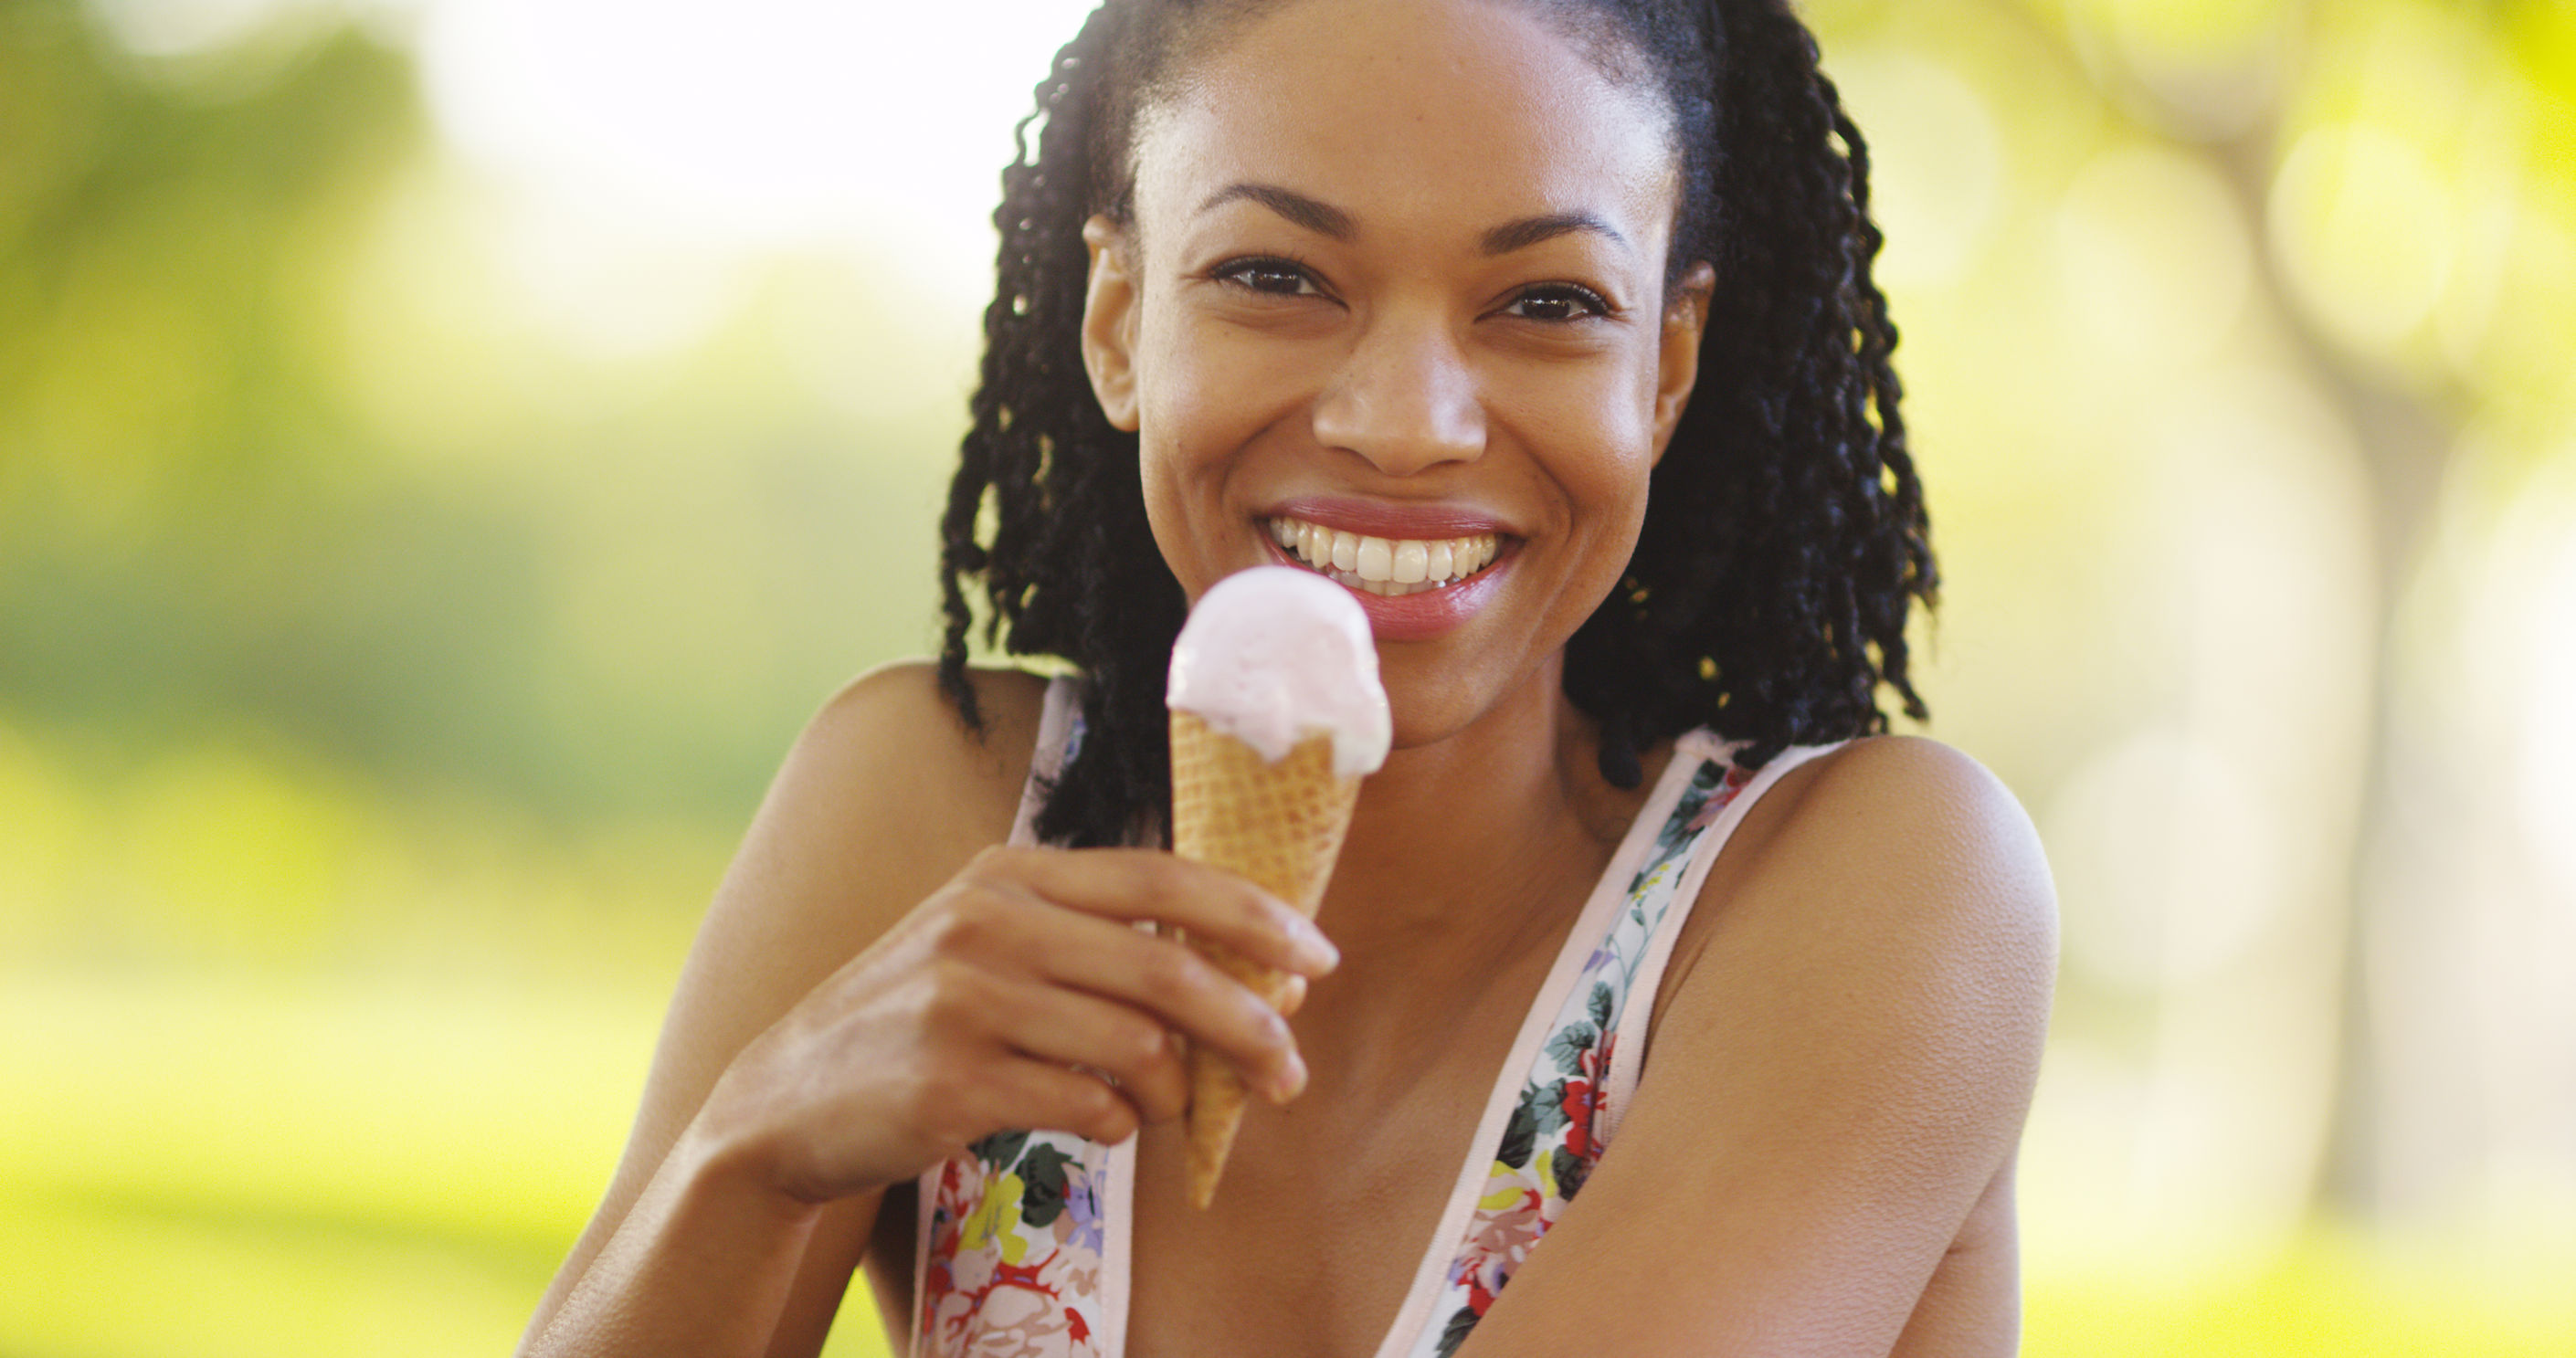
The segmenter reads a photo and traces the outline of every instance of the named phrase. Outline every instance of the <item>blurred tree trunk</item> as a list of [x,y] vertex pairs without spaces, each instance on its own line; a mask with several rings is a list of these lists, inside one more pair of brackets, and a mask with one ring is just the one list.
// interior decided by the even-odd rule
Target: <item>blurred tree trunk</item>
[[2398,620],[2404,597],[2423,563],[2457,431],[2389,372],[2375,369],[2318,332],[2264,240],[2271,183],[2286,150],[2277,104],[2259,124],[2209,152],[2236,193],[2256,240],[2257,288],[2298,348],[2301,360],[2353,434],[2369,487],[2374,573],[2370,621],[2370,724],[2364,735],[2362,801],[2346,860],[2336,1074],[2315,1199],[2319,1210],[2364,1219],[2385,1213],[2389,1188],[2380,1158],[2384,1076],[2382,1026],[2391,1020],[2371,981],[2391,915],[2423,907],[2389,874],[2390,846],[2403,843],[2408,828],[2399,791],[2410,783],[2422,745],[2408,729]]
[[[2450,420],[2405,386],[2400,376],[2350,353],[2317,328],[2268,245],[2267,223],[2273,179],[2288,150],[2281,97],[2277,94],[2259,118],[2226,141],[2191,143],[2228,183],[2248,224],[2259,306],[2277,318],[2304,368],[2353,435],[2368,485],[2375,575],[2369,620],[2370,716],[2361,763],[2364,782],[2354,833],[2345,853],[2335,1078],[2312,1204],[2321,1213],[2359,1218],[2383,1216],[2405,1192],[2394,1184],[2382,1154],[2382,1112],[2388,1107],[2387,996],[2374,994],[2372,976],[2394,920],[2431,905],[2391,871],[2411,830],[2399,792],[2431,771],[2423,766],[2431,746],[2408,726],[2398,628],[2400,606],[2424,559],[2457,434]],[[2064,24],[2027,0],[1997,0],[1996,9],[2049,39],[2073,66],[2106,79],[2100,65],[2084,62]],[[2316,10],[2296,20],[2310,31],[2299,46],[2313,50]],[[2152,102],[2157,96],[2135,88],[2123,93]]]

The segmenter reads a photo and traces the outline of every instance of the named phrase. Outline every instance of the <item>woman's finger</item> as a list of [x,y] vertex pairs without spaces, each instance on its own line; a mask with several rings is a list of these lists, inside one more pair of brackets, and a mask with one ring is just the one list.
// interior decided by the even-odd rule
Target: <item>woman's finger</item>
[[1031,950],[1020,960],[1044,980],[1145,1010],[1233,1062],[1253,1086],[1285,1098],[1304,1086],[1306,1071],[1284,1016],[1255,992],[1180,941],[1068,912],[1055,912],[1026,935]]
[[984,1083],[990,1103],[986,1120],[995,1129],[1004,1127],[1066,1131],[1103,1144],[1115,1144],[1134,1134],[1141,1124],[1135,1105],[1100,1076],[1035,1058],[1011,1058],[994,1066]]
[[1134,1008],[1079,991],[1038,983],[1012,985],[994,998],[993,1033],[1026,1056],[1057,1065],[1086,1067],[1113,1076],[1117,1091],[1130,1102],[1143,1122],[1177,1119],[1186,1109],[1188,1088],[1186,1068],[1175,1035],[1158,1019]]
[[999,1023],[1019,1016],[997,1013],[992,996],[1015,982],[1069,988],[1139,1012],[1224,1056],[1241,1070],[1249,1084],[1283,1100],[1302,1087],[1306,1073],[1285,1020],[1263,997],[1178,939],[1157,936],[1109,918],[1066,908],[1000,881],[967,891],[947,906],[929,942],[932,966],[947,965],[975,982],[958,990],[951,1019],[956,1024],[999,1035]]
[[965,877],[988,887],[1025,891],[1053,903],[1102,918],[1124,922],[1147,920],[1177,925],[1268,966],[1318,978],[1338,965],[1338,952],[1314,924],[1297,911],[1237,875],[1155,850],[994,848],[979,855]]

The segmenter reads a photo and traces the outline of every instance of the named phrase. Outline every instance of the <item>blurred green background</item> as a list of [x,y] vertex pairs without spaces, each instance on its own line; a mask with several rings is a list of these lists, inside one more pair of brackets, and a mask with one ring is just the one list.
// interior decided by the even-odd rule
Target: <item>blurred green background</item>
[[[1081,0],[942,6],[763,0],[713,7],[545,0],[0,0],[0,1352],[22,1358],[505,1353],[607,1177],[694,917],[803,717],[851,673],[931,646],[933,513],[964,410],[1008,130]],[[2576,1353],[2576,780],[2576,6],[2553,0],[1811,0],[1830,68],[1871,138],[1912,415],[1948,583],[1927,666],[1933,731],[2001,772],[2039,822],[2060,882],[2067,946],[2052,1040],[2022,1164],[2032,1354]],[[855,1296],[834,1350],[882,1351]]]

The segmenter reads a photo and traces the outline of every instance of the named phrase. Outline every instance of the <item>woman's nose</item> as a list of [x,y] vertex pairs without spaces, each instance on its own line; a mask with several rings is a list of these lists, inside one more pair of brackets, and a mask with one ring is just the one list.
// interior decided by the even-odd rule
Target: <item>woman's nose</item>
[[1323,446],[1356,452],[1389,476],[1408,476],[1445,462],[1470,461],[1481,455],[1487,437],[1477,380],[1444,317],[1385,316],[1369,325],[1314,406],[1313,433]]

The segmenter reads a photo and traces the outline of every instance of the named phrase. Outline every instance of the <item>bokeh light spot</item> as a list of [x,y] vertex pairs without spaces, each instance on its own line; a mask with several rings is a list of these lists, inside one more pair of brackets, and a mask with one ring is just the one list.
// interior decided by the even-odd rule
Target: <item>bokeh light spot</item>
[[2452,211],[2448,189],[2423,153],[2407,141],[2371,125],[2343,123],[2321,126],[2300,138],[2273,184],[2270,206],[2271,245],[2301,304],[2341,341],[2365,352],[2391,347],[2423,323],[2442,294],[2452,263]]
[[2230,332],[2245,307],[2252,275],[2251,252],[2241,214],[2225,183],[2199,159],[2158,147],[2130,146],[2109,152],[2089,163],[2069,188],[2058,212],[2056,238],[2069,319],[2113,351],[2135,360],[2178,362],[2207,355]]
[[2005,163],[1994,119],[1980,94],[1945,64],[1908,51],[1864,51],[1834,59],[1831,72],[1870,142],[1872,211],[1887,238],[1875,273],[1893,287],[1934,287],[1951,281],[1972,262],[1992,223],[2005,178]]
[[146,57],[185,57],[207,54],[244,42],[296,12],[320,9],[330,0],[88,0],[95,14],[126,49]]
[[2200,980],[2239,958],[2278,918],[2282,901],[2277,827],[2266,798],[2224,750],[2176,731],[2155,728],[2099,753],[2064,784],[2043,820],[2064,912],[2066,951],[2087,973],[2133,991],[2152,993]]

